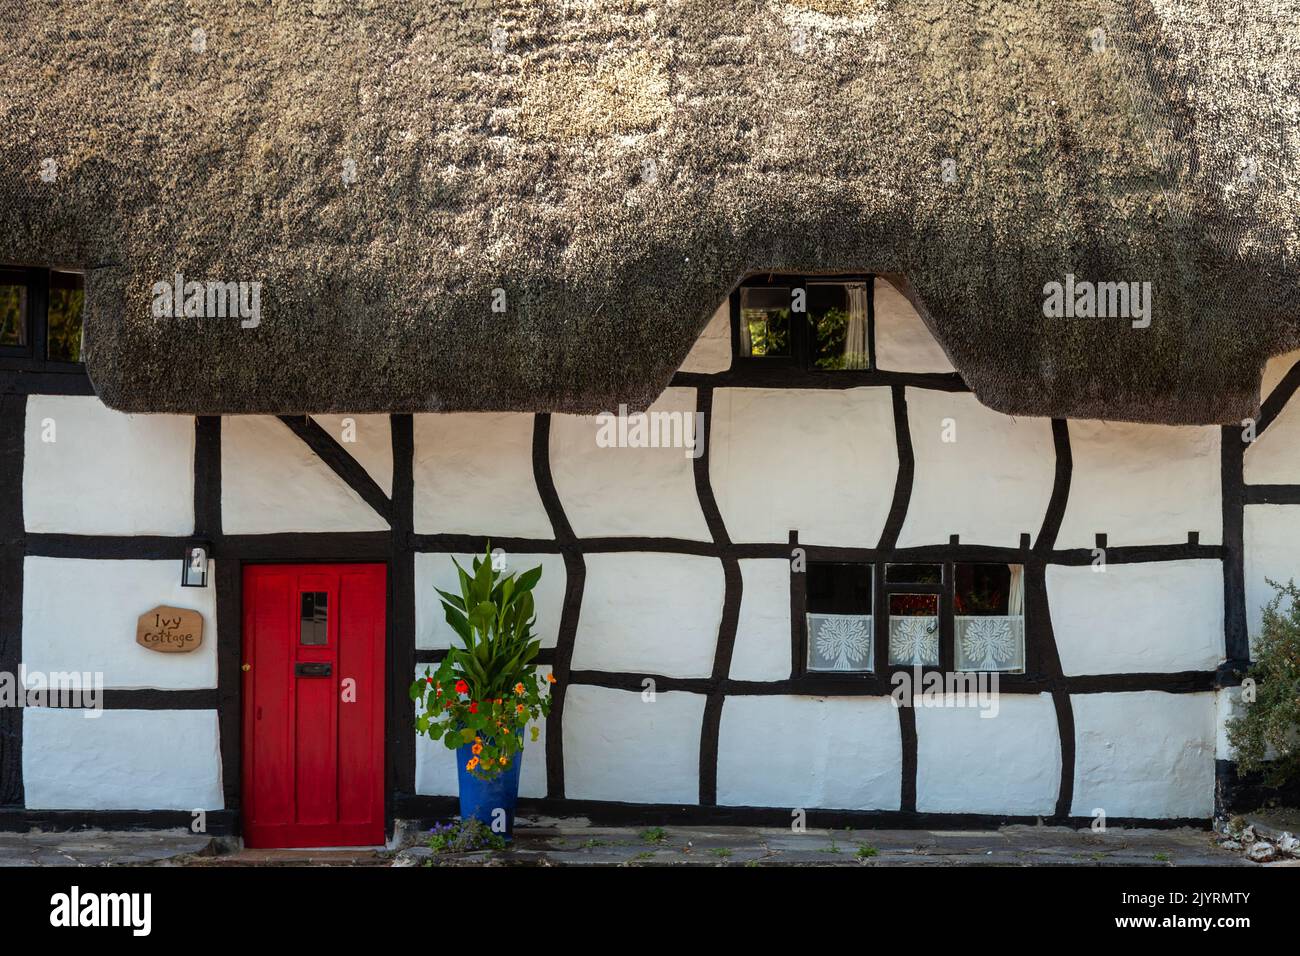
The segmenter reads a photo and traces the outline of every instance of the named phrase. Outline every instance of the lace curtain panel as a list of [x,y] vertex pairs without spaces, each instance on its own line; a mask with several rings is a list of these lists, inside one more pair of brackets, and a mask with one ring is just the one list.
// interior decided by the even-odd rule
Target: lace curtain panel
[[956,616],[955,621],[956,665],[958,670],[1023,672],[1024,668],[1024,616]]
[[819,613],[806,613],[808,641],[808,671],[870,671],[874,669],[872,616]]
[[940,622],[937,616],[896,616],[889,619],[889,655],[891,664],[911,666],[938,666],[940,662]]

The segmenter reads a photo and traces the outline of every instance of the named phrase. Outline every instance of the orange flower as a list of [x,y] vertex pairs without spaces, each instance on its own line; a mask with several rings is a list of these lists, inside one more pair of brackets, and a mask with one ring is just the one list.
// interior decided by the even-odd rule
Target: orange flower
[[466,770],[472,771],[478,766],[479,762],[479,757],[473,757],[466,763]]
[[521,703],[516,705],[516,709],[517,713],[523,713],[525,709],[524,705]]
[[556,679],[553,674],[547,674],[547,681],[552,684],[556,683]]
[[483,748],[480,743],[475,743],[471,749],[472,753],[476,756],[482,753]]
[[501,766],[506,766],[508,762],[508,758],[504,755],[499,758],[499,762]]
[[518,682],[514,688],[516,694],[522,696],[525,692],[525,687],[522,682]]

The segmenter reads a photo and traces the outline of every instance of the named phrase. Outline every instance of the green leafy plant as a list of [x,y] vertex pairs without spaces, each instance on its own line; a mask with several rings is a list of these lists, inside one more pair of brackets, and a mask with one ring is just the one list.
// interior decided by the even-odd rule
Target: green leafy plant
[[667,835],[665,831],[662,827],[652,827],[640,832],[639,837],[643,843],[650,844],[657,844],[664,843],[667,839]]
[[[494,571],[490,545],[482,557],[475,557],[468,573],[453,559],[459,577],[460,595],[438,589],[446,620],[464,645],[451,648],[436,670],[425,669],[424,676],[411,684],[410,695],[417,705],[416,730],[452,750],[464,745],[473,747],[465,768],[480,779],[491,780],[510,768],[523,750],[523,733],[528,724],[549,715],[551,702],[546,684],[555,682],[553,676],[539,677],[534,661],[541,647],[533,632],[535,621],[533,590],[543,573],[540,566],[517,575]],[[532,740],[538,739],[538,727],[531,727]]]
[[1247,773],[1264,769],[1266,782],[1276,787],[1300,775],[1300,590],[1292,579],[1285,586],[1266,578],[1277,593],[1264,609],[1262,631],[1253,648],[1253,662],[1247,674],[1253,684],[1253,703],[1243,691],[1243,710],[1226,722],[1228,741],[1236,752],[1239,772]]
[[448,854],[477,851],[485,849],[502,850],[506,848],[506,843],[503,837],[492,832],[487,826],[477,819],[471,819],[436,825],[431,829],[426,843],[429,848],[440,854]]

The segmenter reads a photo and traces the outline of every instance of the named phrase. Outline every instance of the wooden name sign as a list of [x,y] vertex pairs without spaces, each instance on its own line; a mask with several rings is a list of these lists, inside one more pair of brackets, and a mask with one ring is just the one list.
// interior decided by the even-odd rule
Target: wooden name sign
[[203,617],[200,612],[167,606],[158,606],[138,618],[136,638],[137,643],[151,650],[167,653],[180,653],[193,651],[202,644]]

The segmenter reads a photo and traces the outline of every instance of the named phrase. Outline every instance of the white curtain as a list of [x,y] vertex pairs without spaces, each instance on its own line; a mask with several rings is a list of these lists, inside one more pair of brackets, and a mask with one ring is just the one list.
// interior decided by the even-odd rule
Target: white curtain
[[1008,598],[1008,616],[1015,617],[1022,617],[1024,613],[1024,565],[1008,565],[1010,572],[1010,580]]
[[844,369],[865,369],[869,367],[868,341],[868,291],[865,283],[853,283],[846,286],[848,319],[845,332],[844,355]]

